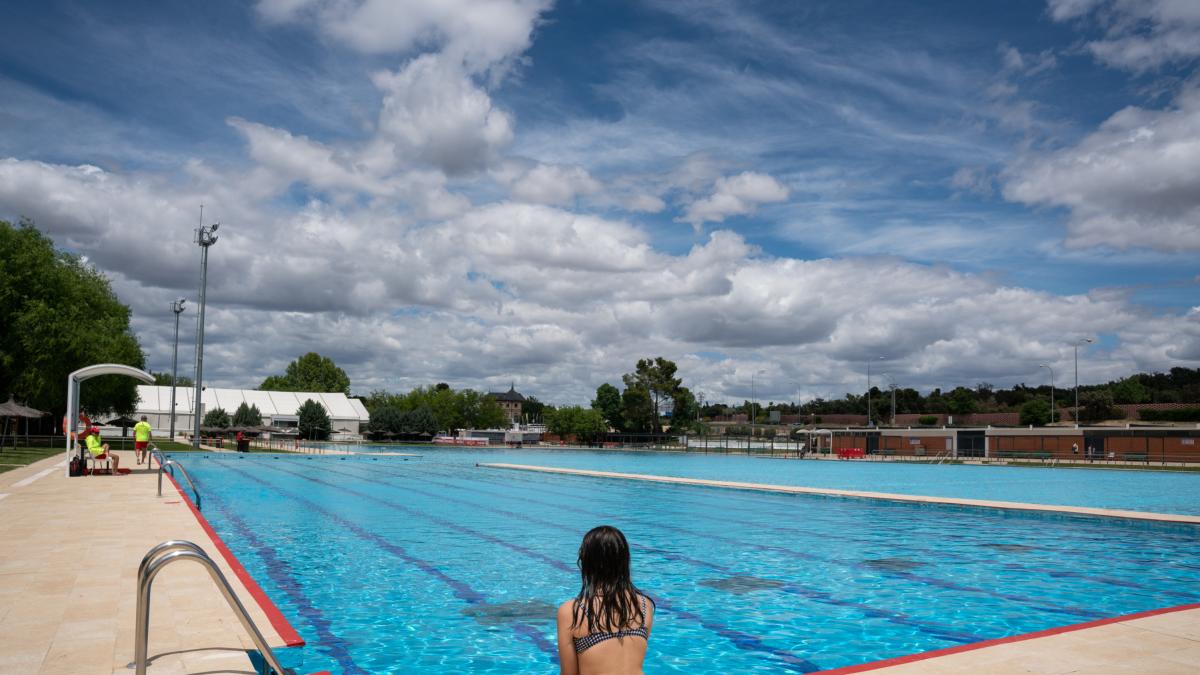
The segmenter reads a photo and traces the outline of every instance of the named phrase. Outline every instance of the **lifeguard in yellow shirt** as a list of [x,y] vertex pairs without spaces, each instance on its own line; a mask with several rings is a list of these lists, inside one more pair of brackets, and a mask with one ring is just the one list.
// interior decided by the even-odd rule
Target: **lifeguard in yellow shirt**
[[147,420],[147,416],[142,415],[139,422],[135,424],[134,428],[135,438],[135,456],[137,464],[141,464],[149,458],[148,448],[152,435],[152,428]]

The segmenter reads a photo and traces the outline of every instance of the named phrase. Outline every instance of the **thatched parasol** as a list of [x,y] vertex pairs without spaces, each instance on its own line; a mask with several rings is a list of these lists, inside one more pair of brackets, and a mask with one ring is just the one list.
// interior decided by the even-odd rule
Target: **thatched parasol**
[[[26,419],[26,431],[27,441],[29,432],[28,425],[30,419],[37,419],[48,413],[17,403],[11,394],[8,401],[0,404],[0,417],[4,418],[3,431],[0,431],[0,449],[4,446],[3,440],[6,435],[9,420],[13,418],[22,418]],[[16,441],[16,433],[14,433],[14,448]],[[14,423],[14,431],[17,429]]]

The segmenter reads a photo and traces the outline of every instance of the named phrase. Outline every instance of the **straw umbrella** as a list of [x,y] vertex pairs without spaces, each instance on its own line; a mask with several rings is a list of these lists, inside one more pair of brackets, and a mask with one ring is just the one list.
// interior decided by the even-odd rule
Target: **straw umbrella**
[[[36,419],[45,415],[45,412],[17,403],[11,394],[9,400],[4,403],[0,403],[0,417],[4,417],[4,423],[3,430],[0,434],[0,449],[4,446],[4,437],[6,436],[9,419],[18,418],[26,418],[26,435],[28,443],[29,423],[29,419]],[[14,449],[16,446],[16,432],[18,428],[14,422]]]

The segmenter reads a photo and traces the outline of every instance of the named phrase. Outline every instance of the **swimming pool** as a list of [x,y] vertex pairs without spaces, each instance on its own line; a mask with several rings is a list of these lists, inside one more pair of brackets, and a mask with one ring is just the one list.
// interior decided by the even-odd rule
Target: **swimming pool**
[[973,499],[1009,501],[1200,515],[1200,472],[1142,471],[1111,469],[1040,468],[1005,466],[915,464],[889,461],[800,461],[738,455],[669,452],[592,451],[539,449],[509,450],[423,448],[369,445],[349,447],[355,451],[388,450],[423,453],[430,458],[464,457],[479,462],[502,462],[724,480]]
[[577,591],[576,550],[583,531],[604,522],[623,528],[633,546],[635,582],[660,603],[646,665],[647,673],[808,672],[1200,600],[1200,530],[1190,526],[866,500],[780,495],[475,468],[476,453],[429,453],[422,459],[188,454],[183,459],[204,494],[204,515],[309,643],[306,647],[280,650],[285,663],[308,672],[546,672],[554,663],[554,607]]

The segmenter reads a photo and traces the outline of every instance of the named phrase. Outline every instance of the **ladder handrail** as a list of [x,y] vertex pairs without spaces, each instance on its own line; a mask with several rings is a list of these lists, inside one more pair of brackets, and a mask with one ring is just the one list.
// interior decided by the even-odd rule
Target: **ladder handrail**
[[137,675],[146,675],[148,647],[150,598],[153,580],[164,567],[178,560],[192,560],[204,567],[250,636],[256,647],[271,669],[268,674],[295,675],[293,671],[282,666],[223,574],[206,552],[194,543],[180,540],[169,540],[151,549],[143,559],[138,576],[134,666]]
[[161,450],[152,442],[149,447],[151,457],[157,456],[157,458],[161,466],[166,460],[165,456]]
[[162,497],[162,482],[164,470],[169,466],[178,466],[191,487],[194,495],[197,509],[201,510],[201,496],[192,479],[182,464],[176,460],[169,459],[164,462],[160,462],[160,467],[158,473],[158,491],[157,496]]

